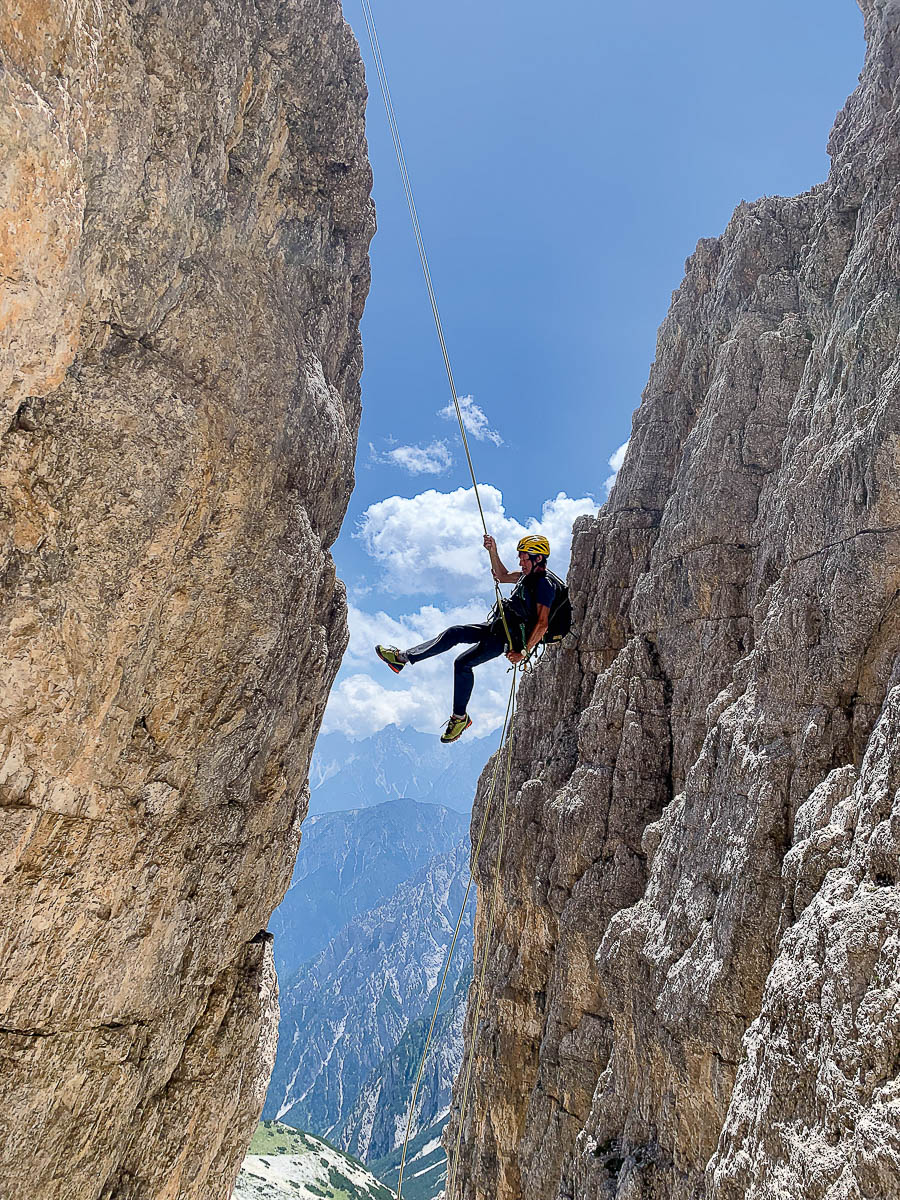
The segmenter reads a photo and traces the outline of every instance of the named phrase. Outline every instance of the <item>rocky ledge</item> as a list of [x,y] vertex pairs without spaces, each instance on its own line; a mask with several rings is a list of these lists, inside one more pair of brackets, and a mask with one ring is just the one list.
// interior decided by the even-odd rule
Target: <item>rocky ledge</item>
[[[600,515],[577,522],[570,573],[579,643],[548,658],[522,685],[512,809],[488,993],[478,1031],[475,1098],[464,1131],[462,1195],[467,1200],[889,1200],[900,1195],[900,522],[900,3],[861,0],[869,47],[861,82],[833,128],[830,179],[805,195],[740,205],[722,238],[700,242],[659,336],[657,355],[616,487]],[[484,939],[490,845],[480,867],[477,939]]]
[[361,363],[358,324],[368,288],[367,248],[373,229],[363,118],[365,86],[358,50],[335,0],[23,0],[0,13],[0,314],[0,626],[0,897],[5,917],[0,954],[0,1172],[4,1200],[225,1199],[256,1121],[274,1054],[277,1007],[267,919],[287,887],[305,811],[310,751],[346,638],[345,600],[329,554],[352,488]]

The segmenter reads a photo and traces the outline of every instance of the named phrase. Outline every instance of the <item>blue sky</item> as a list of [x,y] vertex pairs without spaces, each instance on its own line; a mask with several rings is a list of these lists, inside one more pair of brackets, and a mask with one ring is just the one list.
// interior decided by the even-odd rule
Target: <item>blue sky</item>
[[[571,517],[604,501],[611,455],[625,442],[654,354],[656,333],[698,238],[721,234],[736,204],[766,194],[797,195],[828,175],[827,139],[834,117],[855,85],[864,55],[861,16],[853,0],[766,0],[731,6],[705,0],[613,6],[574,0],[551,9],[532,0],[457,0],[451,5],[372,0],[457,383],[474,423],[473,453],[503,557],[512,566],[518,533],[541,524],[555,545],[550,567],[564,574]],[[368,128],[379,227],[371,250],[373,283],[363,323],[365,364],[356,489],[334,555],[351,600],[351,646],[330,701],[325,726],[361,738],[390,721],[435,732],[450,709],[451,655],[393,676],[371,654],[374,640],[406,645],[438,631],[452,619],[482,620],[493,596],[458,432],[440,412],[451,402],[358,2],[347,0],[344,13],[360,40],[370,85]],[[477,736],[495,729],[505,682],[501,665],[481,667],[471,708]]]

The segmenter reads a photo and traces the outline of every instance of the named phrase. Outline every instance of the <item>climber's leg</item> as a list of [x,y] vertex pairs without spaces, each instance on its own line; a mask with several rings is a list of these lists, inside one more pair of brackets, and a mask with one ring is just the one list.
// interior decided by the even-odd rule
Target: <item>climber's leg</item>
[[413,663],[441,654],[458,645],[470,643],[478,644],[489,632],[490,628],[487,624],[454,625],[434,638],[407,650],[403,656],[406,661]]
[[474,667],[500,656],[507,647],[503,636],[492,633],[489,626],[480,626],[484,633],[473,647],[457,657],[454,666],[454,691],[453,716],[462,717],[466,715],[468,703],[474,686]]

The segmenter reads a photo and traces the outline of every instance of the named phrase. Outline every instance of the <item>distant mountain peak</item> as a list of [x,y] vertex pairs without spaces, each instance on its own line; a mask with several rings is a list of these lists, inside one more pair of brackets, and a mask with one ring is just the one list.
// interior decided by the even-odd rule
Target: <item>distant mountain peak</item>
[[325,734],[317,740],[310,773],[311,798],[310,811],[315,814],[368,807],[387,800],[404,797],[443,805],[462,812],[470,812],[478,776],[490,752],[490,748],[478,740],[449,746],[442,744],[437,737],[391,724],[366,739],[355,742],[340,733]]

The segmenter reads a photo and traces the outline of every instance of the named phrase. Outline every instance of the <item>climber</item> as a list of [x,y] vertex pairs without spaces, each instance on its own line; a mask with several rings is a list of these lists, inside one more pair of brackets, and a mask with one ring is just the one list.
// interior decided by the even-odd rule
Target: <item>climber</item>
[[376,654],[397,674],[406,666],[443,653],[459,644],[471,644],[470,648],[456,658],[454,666],[454,693],[452,714],[441,737],[441,742],[454,742],[472,725],[467,708],[474,684],[473,668],[505,653],[510,663],[517,664],[541,642],[547,632],[551,609],[557,589],[554,578],[547,575],[546,563],[550,550],[548,539],[537,535],[527,535],[518,542],[519,572],[509,572],[500,559],[494,538],[485,533],[484,546],[489,552],[493,577],[498,583],[514,582],[518,584],[509,599],[503,602],[506,619],[513,645],[508,646],[502,617],[496,606],[485,623],[452,626],[433,639],[404,651],[395,647],[375,646]]

